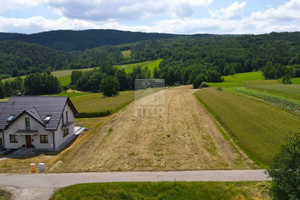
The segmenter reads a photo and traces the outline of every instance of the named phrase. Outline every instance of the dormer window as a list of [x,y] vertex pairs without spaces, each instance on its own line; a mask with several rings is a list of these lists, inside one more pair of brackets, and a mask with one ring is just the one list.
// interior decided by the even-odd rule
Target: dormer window
[[46,124],[48,124],[51,118],[51,115],[47,115],[47,116],[44,120]]
[[14,116],[15,115],[10,115],[7,120],[9,122],[13,120]]

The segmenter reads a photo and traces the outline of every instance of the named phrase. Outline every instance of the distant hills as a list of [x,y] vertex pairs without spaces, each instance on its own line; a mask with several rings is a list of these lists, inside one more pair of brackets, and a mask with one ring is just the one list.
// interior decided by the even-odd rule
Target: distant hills
[[84,30],[80,31],[64,30],[59,30],[57,31],[53,31],[30,34],[6,33],[0,33],[0,41],[15,40],[29,43],[33,43],[44,46],[60,50],[69,51],[84,50],[102,46],[107,45],[115,45],[127,43],[131,43],[144,40],[159,39],[164,39],[173,38],[179,36],[174,34],[149,33],[135,32],[126,31],[110,30]]

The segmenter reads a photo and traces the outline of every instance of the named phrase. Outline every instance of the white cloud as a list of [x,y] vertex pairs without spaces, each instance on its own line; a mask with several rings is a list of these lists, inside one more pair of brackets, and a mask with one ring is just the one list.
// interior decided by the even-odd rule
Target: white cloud
[[85,19],[97,21],[114,20],[128,20],[137,19],[158,14],[168,14],[171,16],[188,16],[192,14],[194,7],[205,6],[211,4],[214,0],[166,0],[162,1],[152,0],[121,0],[123,1],[115,0],[84,0],[86,1],[78,0],[44,0],[49,7],[49,9],[62,16],[74,19]]
[[241,19],[242,17],[243,12],[247,3],[245,2],[244,2],[240,4],[238,2],[234,2],[234,3],[226,8],[223,8],[219,10],[213,11],[215,12],[210,12],[210,13],[213,18],[226,19]]
[[37,17],[32,17],[27,19],[13,18],[8,18],[0,17],[0,31],[3,32],[15,32],[15,30],[18,30],[18,32],[27,33],[32,33],[51,30],[68,29],[76,30],[89,29],[94,29],[101,28],[95,24],[82,20],[71,20],[64,17],[62,17],[56,20],[50,20],[40,16],[35,16]]
[[300,0],[292,0],[280,6],[276,9],[274,8],[270,8],[264,11],[254,12],[252,14],[250,18],[252,19],[250,20],[277,20],[282,21],[299,20],[300,18]]
[[[300,31],[300,14],[296,11],[300,10],[300,0],[292,0],[287,3],[276,8],[269,7],[262,11],[254,12],[247,18],[242,15],[247,2],[239,3],[234,3],[226,8],[211,12],[211,17],[196,18],[189,14],[191,11],[189,6],[198,5],[203,6],[211,1],[199,1],[175,0],[173,5],[170,4],[169,8],[173,7],[169,17],[155,21],[150,25],[128,25],[120,20],[109,18],[113,15],[107,11],[105,16],[107,20],[101,21],[89,20],[83,19],[69,18],[63,15],[58,20],[50,20],[40,16],[24,19],[0,17],[0,31],[5,32],[19,32],[30,33],[50,30],[67,29],[81,30],[84,29],[112,29],[136,31],[149,32],[172,33],[181,33],[185,34],[202,33],[225,34],[255,34],[266,33],[274,31]],[[123,0],[116,9],[118,10],[118,18],[126,15],[127,19],[136,19],[137,14],[140,17],[153,15],[157,13],[167,12],[163,6],[166,2],[157,2],[152,6],[153,0],[146,0],[137,4],[133,4],[137,0]],[[95,0],[96,3],[106,2],[106,0]],[[55,0],[56,3],[65,2],[65,0]],[[57,12],[67,12],[59,8]],[[93,12],[84,14],[94,16]],[[128,6],[131,1],[134,6]],[[82,6],[89,5],[83,2]],[[81,6],[74,3],[75,7]],[[181,7],[177,5],[183,3]],[[116,0],[110,0],[113,2]],[[144,21],[139,21],[139,23]]]
[[2,12],[8,10],[22,9],[26,8],[33,7],[40,5],[43,1],[44,0],[1,0],[0,12]]

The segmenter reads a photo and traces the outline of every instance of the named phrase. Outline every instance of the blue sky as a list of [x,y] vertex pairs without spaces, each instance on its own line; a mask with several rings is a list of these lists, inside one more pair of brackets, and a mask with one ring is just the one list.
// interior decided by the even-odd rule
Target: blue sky
[[0,10],[0,32],[33,33],[52,30],[57,30],[112,29],[149,32],[171,33],[186,34],[203,33],[224,34],[258,34],[267,33],[275,31],[279,32],[288,31],[300,31],[300,0],[213,0],[164,0],[162,1],[152,0],[67,0],[0,0],[1,5]]

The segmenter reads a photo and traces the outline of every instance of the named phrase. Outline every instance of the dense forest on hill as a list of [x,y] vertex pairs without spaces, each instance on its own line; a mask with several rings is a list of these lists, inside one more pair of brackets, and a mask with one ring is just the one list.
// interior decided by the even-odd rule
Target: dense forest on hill
[[[165,78],[168,85],[179,84],[189,84],[194,83],[195,79],[211,82],[212,81],[222,81],[221,76],[236,73],[262,70],[267,79],[280,78],[284,76],[300,76],[300,32],[288,33],[273,33],[261,35],[190,35],[184,36],[165,34],[147,34],[107,30],[101,30],[104,35],[101,40],[105,41],[108,44],[119,44],[114,45],[102,46],[80,51],[67,52],[53,49],[33,44],[16,41],[6,41],[0,42],[0,74],[14,76],[52,70],[65,69],[74,69],[95,67],[104,68],[110,67],[116,64],[134,63],[152,60],[163,59],[158,68],[154,70],[154,78]],[[64,46],[62,38],[75,31],[53,31],[44,33],[36,34],[35,42],[42,41],[42,34],[51,34],[52,42]],[[94,30],[74,32],[79,34],[90,33],[82,37],[73,38],[74,44],[87,47],[93,39],[92,35],[98,31]],[[125,50],[130,50],[130,55],[126,57],[121,52]],[[2,39],[11,39],[10,35],[2,34]],[[100,41],[94,38],[95,45]],[[136,41],[139,39],[148,39],[141,41]],[[45,42],[48,38],[44,35]],[[114,41],[111,38],[119,38]],[[85,37],[89,37],[87,41]],[[131,39],[135,37],[135,41]],[[123,42],[127,44],[120,44]]]
[[80,31],[64,30],[60,30],[56,31],[43,32],[34,34],[28,34],[4,33],[0,33],[0,41],[10,40],[14,40],[37,44],[60,50],[69,51],[84,50],[107,45],[115,45],[127,43],[132,43],[137,41],[146,40],[168,38],[173,38],[178,35],[170,34],[149,33],[135,32],[126,31],[110,30],[84,30]]
[[66,53],[62,51],[58,51],[50,48],[32,44],[16,41],[5,41],[0,43],[0,74],[3,75],[19,76],[32,73],[39,72],[43,72],[47,69],[53,70],[57,70],[62,69],[67,66],[72,61],[73,57],[71,54]]

